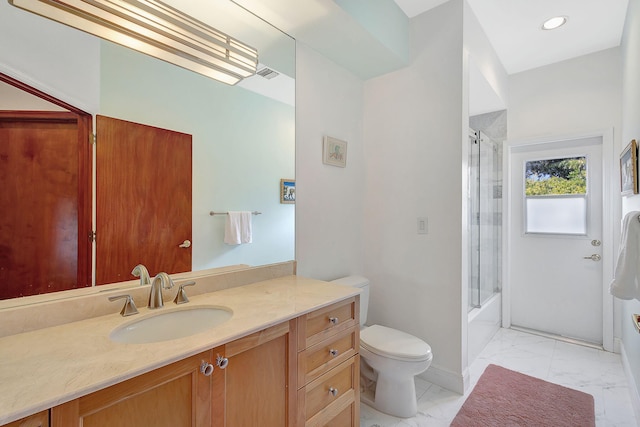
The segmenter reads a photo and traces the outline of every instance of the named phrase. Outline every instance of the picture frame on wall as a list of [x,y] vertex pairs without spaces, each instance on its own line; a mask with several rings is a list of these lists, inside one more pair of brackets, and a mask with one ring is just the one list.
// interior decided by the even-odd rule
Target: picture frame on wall
[[634,138],[624,149],[620,157],[621,194],[624,196],[638,194],[638,173],[637,150],[637,143]]
[[280,179],[280,204],[295,204],[295,180],[291,179]]
[[325,136],[323,144],[323,163],[326,164],[339,167],[346,167],[347,151],[347,142],[329,136]]

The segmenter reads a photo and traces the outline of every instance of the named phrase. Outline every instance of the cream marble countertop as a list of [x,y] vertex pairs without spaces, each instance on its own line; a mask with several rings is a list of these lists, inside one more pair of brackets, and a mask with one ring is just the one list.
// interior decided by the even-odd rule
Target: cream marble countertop
[[111,341],[108,335],[115,327],[163,310],[170,310],[176,307],[169,299],[161,309],[139,308],[140,313],[126,318],[119,315],[120,304],[114,307],[113,314],[0,338],[0,425],[4,424],[55,406],[242,337],[358,294],[360,289],[296,276],[289,276],[190,297],[190,303],[178,307],[185,308],[189,305],[213,305],[229,307],[234,315],[226,322],[204,332],[184,338],[147,344],[124,344]]

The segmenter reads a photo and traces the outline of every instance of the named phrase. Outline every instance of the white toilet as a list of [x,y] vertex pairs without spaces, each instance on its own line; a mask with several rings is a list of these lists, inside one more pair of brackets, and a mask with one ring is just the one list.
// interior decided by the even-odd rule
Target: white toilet
[[360,276],[349,276],[332,281],[338,284],[362,288],[360,296],[360,323],[361,389],[361,401],[370,406],[382,412],[398,417],[407,418],[415,416],[417,412],[417,406],[414,376],[424,372],[430,365],[433,357],[430,346],[420,339],[407,333],[379,325],[365,326],[369,299],[369,280]]

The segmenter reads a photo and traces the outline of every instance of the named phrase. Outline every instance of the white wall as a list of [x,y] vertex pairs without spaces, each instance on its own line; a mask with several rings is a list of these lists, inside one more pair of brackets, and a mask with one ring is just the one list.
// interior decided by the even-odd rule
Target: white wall
[[[363,202],[365,189],[364,154],[362,131],[363,103],[363,82],[352,74],[301,43],[297,43],[296,116],[296,257],[298,263],[298,274],[318,279],[329,280],[352,274],[364,274],[363,261],[363,222],[370,213],[364,210]],[[347,167],[343,168],[323,164],[322,159],[323,138],[326,135],[347,141]]]
[[[366,143],[366,192],[364,225],[365,273],[371,280],[371,298],[369,323],[379,323],[406,331],[423,339],[431,345],[434,356],[433,364],[424,376],[458,392],[463,391],[462,364],[462,252],[462,184],[463,168],[462,153],[463,117],[463,0],[453,0],[411,20],[411,66],[365,82],[365,107],[364,135]],[[428,234],[417,234],[417,217],[428,217]]]
[[[480,110],[470,113],[473,115],[506,109],[508,100],[508,75],[473,11],[465,0],[464,5],[464,48],[473,64],[477,69],[473,72],[480,72],[489,88],[473,87],[473,76],[471,76],[470,89],[470,99],[475,97],[474,108]],[[490,99],[478,99],[478,97],[486,97]],[[487,93],[489,91],[494,93]]]
[[613,48],[547,66],[515,74],[509,76],[509,95],[507,132],[509,141],[539,137],[565,135],[580,132],[613,128],[617,129],[615,141],[619,141],[619,132],[621,124],[621,86],[620,81],[621,59],[619,48]]
[[[640,76],[640,1],[632,0],[629,5],[622,43],[623,72],[622,85],[622,138],[616,146],[618,154],[631,139],[640,140],[640,80],[638,76]],[[622,352],[628,368],[632,395],[638,420],[640,420],[640,337],[630,321],[632,313],[640,313],[640,301],[619,301],[621,328]],[[622,198],[622,216],[630,211],[640,210],[640,196]]]

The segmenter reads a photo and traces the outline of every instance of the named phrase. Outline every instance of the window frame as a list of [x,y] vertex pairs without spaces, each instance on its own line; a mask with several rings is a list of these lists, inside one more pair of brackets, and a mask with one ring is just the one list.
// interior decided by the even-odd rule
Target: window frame
[[[553,156],[538,158],[530,158],[523,161],[521,173],[522,179],[522,208],[523,220],[522,224],[523,228],[522,232],[523,236],[542,236],[551,237],[556,236],[566,238],[584,238],[590,236],[591,220],[591,198],[590,191],[591,183],[590,172],[591,155],[584,153],[582,154],[573,154],[561,157]],[[585,170],[586,190],[584,194],[545,195],[527,196],[526,191],[527,180],[526,173],[528,163],[532,162],[548,160],[561,160],[566,159],[581,158],[585,158]],[[527,200],[530,198],[534,199],[537,198],[585,198],[585,210],[584,214],[585,226],[584,233],[535,232],[528,231],[528,217]]]

